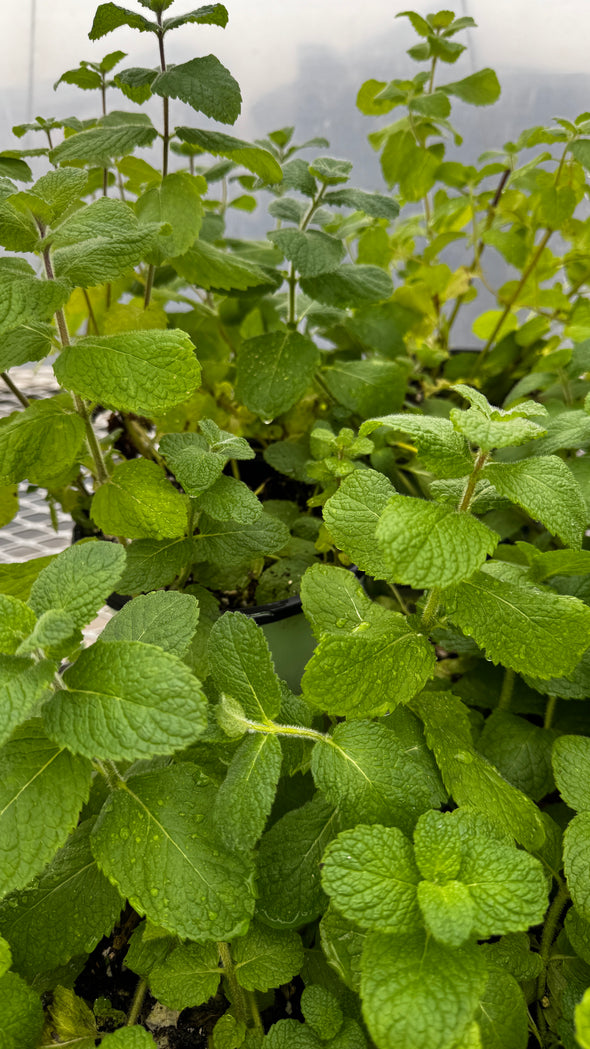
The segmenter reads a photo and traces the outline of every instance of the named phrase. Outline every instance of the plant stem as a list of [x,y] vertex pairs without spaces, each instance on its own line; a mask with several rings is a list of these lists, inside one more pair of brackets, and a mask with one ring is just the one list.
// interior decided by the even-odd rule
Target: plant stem
[[497,710],[508,710],[511,702],[515,679],[515,673],[513,669],[507,668],[504,675],[501,691],[497,706]]
[[[163,101],[163,145],[162,174],[164,178],[168,171],[168,158],[170,134],[169,133],[169,101],[168,97],[164,96]],[[157,21],[159,26],[158,39],[161,73],[167,72],[164,44],[164,32],[162,26],[162,16],[161,11],[157,11]]]
[[229,985],[232,1004],[234,1008],[237,1019],[242,1021],[248,1028],[250,1019],[247,999],[244,991],[239,984],[235,975],[235,970],[228,943],[220,941],[217,945],[218,950],[223,967],[224,973]]
[[429,628],[435,621],[440,601],[440,588],[435,587],[430,590],[427,598],[422,615],[422,624],[425,628]]
[[26,408],[31,404],[30,400],[18,389],[9,376],[7,372],[2,372],[1,377],[6,385],[16,397],[22,405]]
[[554,230],[549,227],[545,232],[539,243],[514,292],[507,303],[490,336],[486,344],[478,357],[478,366],[480,366],[493,345],[501,328],[512,309],[528,279],[537,265],[544,250]]
[[557,697],[553,695],[548,697],[543,726],[545,729],[549,729],[552,724],[557,704]]
[[562,882],[555,897],[550,905],[544,925],[539,953],[543,963],[543,971],[539,977],[537,987],[537,998],[540,999],[544,993],[546,982],[546,972],[550,956],[552,945],[556,937],[557,928],[561,914],[569,899],[569,894],[566,883]]
[[129,1013],[126,1022],[126,1026],[131,1026],[135,1025],[139,1017],[145,998],[148,988],[148,982],[144,978],[140,978],[137,984]]
[[480,451],[475,461],[472,472],[468,480],[460,502],[457,510],[464,513],[468,511],[472,500],[479,475],[484,465],[489,453]]
[[153,286],[155,271],[155,265],[150,264],[147,272],[144,296],[144,311],[148,308],[150,303]]
[[294,265],[292,262],[287,280],[288,284],[288,311],[287,326],[292,329],[296,329],[297,325],[296,306],[296,293],[297,279]]
[[261,1018],[256,997],[256,993],[253,991],[246,992],[255,1029],[264,1034],[264,1027]]

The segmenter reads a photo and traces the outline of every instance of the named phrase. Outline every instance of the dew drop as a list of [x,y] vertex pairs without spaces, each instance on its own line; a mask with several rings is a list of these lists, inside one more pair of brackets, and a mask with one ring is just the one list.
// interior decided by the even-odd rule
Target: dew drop
[[154,887],[150,891],[150,895],[153,897],[157,897],[159,893],[159,889]]
[[129,835],[129,830],[126,828],[121,828],[119,832],[119,835],[122,840],[124,840],[128,839]]

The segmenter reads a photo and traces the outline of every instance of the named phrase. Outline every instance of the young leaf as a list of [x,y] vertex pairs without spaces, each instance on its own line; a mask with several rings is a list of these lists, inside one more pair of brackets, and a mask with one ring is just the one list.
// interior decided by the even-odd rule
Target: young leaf
[[398,216],[400,209],[397,201],[381,193],[371,193],[352,188],[347,188],[324,194],[323,202],[334,206],[351,208],[362,211],[372,217],[393,220]]
[[394,495],[386,505],[376,529],[376,536],[392,579],[418,589],[436,586],[446,587],[453,583],[471,577],[497,546],[498,536],[471,515],[457,511],[452,506],[432,503],[408,496]]
[[158,74],[158,69],[152,69],[140,67],[135,67],[123,70],[117,73],[114,78],[114,84],[122,91],[125,96],[137,104],[141,104],[149,99],[152,93],[151,86]]
[[22,324],[47,320],[67,301],[70,293],[70,287],[65,281],[41,280],[36,277],[33,270],[24,260],[4,256],[0,261],[0,333],[11,332]]
[[83,627],[96,615],[119,580],[125,563],[125,551],[120,547],[110,543],[92,542],[69,548],[48,564],[37,577],[31,589],[29,604],[38,616],[49,610],[65,611],[71,618],[76,627]]
[[186,333],[176,329],[128,332],[109,336],[87,336],[62,351],[54,366],[55,375],[62,386],[106,407],[148,416],[165,412],[188,398],[200,384],[200,369],[192,342]]
[[114,280],[131,269],[156,249],[161,224],[157,219],[150,223],[141,225],[127,204],[107,197],[102,197],[66,218],[58,227],[53,236],[53,264],[56,277],[62,278],[79,287],[90,287]]
[[262,838],[259,847],[257,916],[266,924],[277,929],[296,929],[318,917],[325,908],[326,899],[320,883],[320,863],[327,845],[337,831],[337,815],[329,804],[318,793],[313,800],[281,817]]
[[147,31],[157,32],[157,24],[149,21],[143,16],[113,3],[109,2],[100,4],[96,10],[92,27],[89,34],[89,40],[97,40],[122,25],[137,29],[142,32]]
[[538,520],[552,533],[577,550],[581,548],[583,536],[588,520],[588,512],[581,490],[564,461],[557,456],[541,456],[513,463],[491,463],[485,466],[481,476],[489,480],[500,494],[523,508],[534,520]]
[[183,25],[193,23],[207,25],[215,25],[223,28],[227,25],[228,19],[228,12],[224,5],[220,3],[216,3],[206,5],[188,13],[163,20],[163,27],[165,32]]
[[201,197],[206,188],[204,180],[193,177],[185,172],[175,172],[164,177],[159,186],[150,188],[136,202],[136,214],[140,224],[152,228],[161,223],[168,223],[172,228],[172,233],[160,237],[146,256],[147,261],[155,265],[161,265],[165,259],[181,255],[191,247],[200,230],[202,221],[202,208]]
[[360,306],[368,302],[379,302],[390,297],[393,288],[389,274],[379,267],[360,264],[345,264],[330,272],[311,277],[302,277],[300,281],[301,290],[311,298],[328,306],[343,307]]
[[471,105],[480,106],[490,105],[496,102],[500,96],[501,90],[496,74],[491,68],[485,68],[459,81],[445,84],[440,86],[439,90],[452,95]]
[[[217,620],[212,629],[209,642],[209,657],[211,672],[218,688],[241,704],[248,718],[263,722],[276,717],[280,709],[282,695],[264,632],[248,617],[239,613],[227,613]],[[273,753],[271,748],[268,757]]]
[[456,432],[448,419],[433,417],[397,414],[370,419],[362,423],[359,433],[362,437],[373,432],[382,426],[410,435],[418,450],[419,459],[426,469],[434,473],[439,478],[463,477],[473,470],[473,462],[465,438]]
[[199,621],[199,603],[192,595],[175,591],[160,591],[140,596],[126,605],[105,625],[100,636],[100,642],[113,641],[139,641],[147,644],[156,645],[180,658],[186,654]]
[[219,249],[203,240],[197,240],[185,254],[172,260],[171,264],[180,275],[188,281],[205,290],[218,289],[228,291],[241,291],[271,283],[268,275],[258,266],[244,258]]
[[289,532],[286,526],[276,518],[263,512],[252,524],[241,524],[236,521],[216,521],[203,512],[199,520],[199,533],[196,537],[194,560],[199,561],[209,561],[219,565],[235,566],[242,565],[262,554],[271,554],[283,549],[289,538]]
[[17,728],[9,741],[0,751],[0,898],[13,889],[20,889],[45,867],[77,823],[79,813],[88,796],[91,778],[91,765],[87,759],[74,756],[47,738],[40,721],[35,719]]
[[[0,655],[0,746],[8,739],[16,726],[26,720],[30,715],[45,689],[52,679],[55,671],[55,665],[47,659],[34,664],[30,659],[9,655]],[[3,600],[9,599],[0,599],[0,613],[1,615]]]
[[421,813],[445,803],[445,792],[431,757],[423,746],[408,747],[406,740],[398,738],[396,731],[368,721],[357,721],[336,725],[329,743],[317,743],[313,749],[311,767],[316,785],[331,803],[338,806],[345,825],[360,823],[377,823],[401,828],[405,833],[411,833],[414,823]]
[[547,429],[528,418],[510,417],[497,419],[488,417],[476,407],[472,407],[464,411],[459,409],[452,409],[450,415],[453,426],[457,432],[464,435],[469,442],[477,446],[483,451],[487,452],[493,449],[521,445],[528,441],[541,438],[547,433]]
[[290,227],[269,232],[268,236],[271,241],[294,266],[297,272],[303,277],[312,277],[335,270],[343,258],[344,252],[344,246],[340,240],[319,230],[301,231]]
[[214,943],[199,944],[191,943],[177,947],[167,956],[163,964],[157,965],[151,970],[149,983],[152,993],[165,1005],[173,1009],[180,1010],[201,1005],[214,995],[217,991],[222,973],[219,967],[219,951]]
[[51,487],[62,479],[64,475],[78,460],[81,454],[85,434],[83,421],[76,411],[70,397],[64,394],[44,400],[33,401],[24,411],[15,412],[0,424],[0,484],[5,485],[19,482],[26,479],[31,483]]
[[252,524],[259,520],[263,512],[263,505],[255,494],[246,484],[232,477],[222,474],[200,497],[198,506],[210,517],[219,521],[233,521],[239,524]]
[[202,112],[207,116],[226,124],[234,124],[241,111],[241,94],[238,84],[230,73],[214,55],[207,55],[177,65],[158,75],[152,86],[152,93],[165,97],[177,98],[188,104],[195,110]]
[[2,1049],[33,1049],[39,1044],[44,1022],[44,1014],[42,1005],[38,995],[16,972],[6,972],[0,979],[0,1030],[2,1034]]
[[8,937],[12,947],[14,966],[30,982],[37,974],[47,972],[65,963],[72,957],[92,950],[102,937],[111,931],[124,903],[117,890],[97,868],[89,847],[89,835],[94,822],[87,820],[77,828],[49,865],[25,888],[6,897],[0,904],[0,931]]
[[58,690],[44,706],[43,717],[47,732],[54,738],[64,742],[73,752],[99,758],[132,760],[159,754],[168,754],[185,747],[201,735],[206,726],[206,701],[199,682],[178,658],[153,645],[135,641],[100,642],[83,651],[76,662],[64,674],[65,689]]
[[[101,868],[140,913],[145,913],[153,922],[178,935],[202,943],[214,940],[228,940],[245,933],[254,908],[253,871],[247,859],[229,852],[223,847],[210,819],[212,789],[200,785],[200,772],[190,764],[178,765],[130,777],[122,790],[115,791],[103,807],[92,836],[92,849]],[[189,909],[186,904],[188,897],[192,901]]]
[[119,594],[134,594],[157,589],[169,585],[181,571],[184,566],[192,560],[192,543],[189,539],[159,540],[144,539],[133,542],[126,548],[126,566],[119,582]]
[[573,671],[577,663],[590,644],[590,610],[575,598],[506,583],[484,572],[478,572],[469,579],[448,591],[445,600],[449,619],[479,645],[491,660],[520,672],[531,673],[541,679],[564,676]]
[[328,847],[323,859],[322,884],[337,910],[362,928],[406,935],[421,927],[420,911],[418,906],[417,891],[420,875],[415,862],[411,843],[397,827],[388,827],[359,825],[353,829],[343,831]]
[[232,943],[232,954],[237,982],[248,991],[267,991],[275,987],[289,982],[299,973],[304,961],[303,945],[300,937],[295,931],[271,929],[254,921],[245,936]]
[[376,539],[376,529],[382,513],[395,491],[391,483],[384,475],[372,470],[356,470],[342,481],[338,490],[325,504],[323,512],[325,524],[336,543],[357,567],[367,572],[375,579],[388,579],[390,574],[379,549]]
[[504,779],[492,765],[476,751],[473,745],[467,708],[452,693],[424,693],[412,702],[412,707],[424,722],[427,744],[433,752],[445,786],[458,805],[471,806],[486,816],[528,849],[534,851],[541,847],[545,839],[545,831],[540,812],[532,801]]
[[94,127],[82,130],[68,137],[49,153],[51,162],[57,164],[83,163],[104,168],[111,166],[114,159],[125,157],[135,149],[149,147],[157,136],[157,132],[146,114],[134,114],[115,111],[102,119],[102,123]]
[[371,1036],[382,1049],[413,1049],[427,1045],[431,1049],[450,1049],[458,1043],[471,1023],[487,981],[487,973],[483,957],[474,944],[454,949],[443,946],[420,930],[408,936],[402,936],[371,933],[366,937],[362,959],[363,971],[361,989],[364,1016]]
[[262,834],[274,800],[281,769],[282,755],[280,742],[276,736],[258,734],[244,738],[229,765],[227,774],[216,797],[212,816],[220,829],[220,835],[227,847],[239,851],[247,851],[253,848]]
[[187,499],[170,481],[161,467],[154,462],[146,459],[134,459],[123,462],[116,467],[108,482],[99,487],[92,500],[91,515],[96,525],[107,535],[123,535],[130,538],[147,538],[156,539],[184,537],[187,529]]
[[196,146],[207,153],[225,157],[243,166],[254,173],[266,183],[279,183],[283,177],[281,167],[270,152],[248,142],[220,132],[186,127],[177,127],[175,131],[178,138],[192,146]]
[[238,350],[236,384],[236,395],[250,410],[265,420],[274,419],[293,406],[307,390],[320,361],[320,355],[315,343],[298,332],[278,330],[245,340]]

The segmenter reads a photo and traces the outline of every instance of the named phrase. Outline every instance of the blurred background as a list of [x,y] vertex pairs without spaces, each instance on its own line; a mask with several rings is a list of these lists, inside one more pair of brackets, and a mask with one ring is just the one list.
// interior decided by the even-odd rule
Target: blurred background
[[[407,20],[394,17],[409,5],[405,0],[226,0],[230,20],[226,29],[189,25],[167,36],[168,61],[177,63],[212,51],[228,67],[241,86],[244,109],[232,132],[245,137],[256,138],[279,126],[295,124],[298,140],[320,134],[331,140],[331,153],[355,160],[355,183],[374,190],[382,185],[377,160],[365,138],[376,122],[355,110],[355,99],[360,83],[371,77],[382,80],[413,75],[421,68],[404,54],[417,39]],[[460,152],[462,159],[473,159],[485,149],[499,147],[525,127],[550,122],[553,116],[573,117],[590,107],[590,3],[586,0],[455,0],[455,14],[473,16],[479,27],[458,37],[469,48],[456,65],[439,67],[439,81],[454,80],[487,65],[497,70],[503,89],[501,101],[490,109],[477,109],[454,102],[455,123],[465,140]],[[98,115],[98,95],[63,84],[54,92],[53,84],[65,70],[76,67],[81,59],[97,61],[116,48],[129,54],[118,68],[158,65],[154,38],[122,27],[96,43],[87,39],[96,6],[95,0],[1,0],[2,24],[0,39],[0,150],[12,147],[11,126],[36,116]],[[172,122],[209,124],[176,101],[172,105]],[[110,108],[135,108],[116,90],[109,99]],[[423,15],[444,5],[410,0],[411,6]],[[176,0],[170,15],[200,5],[192,0]],[[122,6],[144,11],[134,0],[122,0]],[[152,118],[159,124],[159,104],[154,104]],[[33,135],[23,144],[33,146]]]

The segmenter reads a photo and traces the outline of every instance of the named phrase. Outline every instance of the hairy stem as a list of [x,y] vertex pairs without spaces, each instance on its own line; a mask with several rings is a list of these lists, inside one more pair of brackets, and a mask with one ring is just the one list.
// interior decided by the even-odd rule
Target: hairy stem
[[497,706],[497,710],[508,710],[510,705],[515,681],[515,672],[510,668],[506,668],[504,676],[501,691]]
[[479,475],[487,459],[488,453],[480,451],[475,461],[472,472],[468,480],[460,502],[458,508],[459,512],[468,512],[475,490]]
[[557,697],[553,695],[548,697],[544,720],[544,728],[548,729],[552,726],[557,704]]
[[126,1022],[126,1026],[131,1026],[135,1025],[139,1017],[148,989],[148,982],[144,978],[140,978],[137,984],[129,1013]]
[[540,948],[540,956],[543,963],[543,970],[538,980],[537,989],[537,996],[540,1000],[545,991],[546,979],[546,973],[552,946],[557,934],[557,929],[562,912],[569,899],[569,893],[565,882],[559,886],[558,891],[549,908],[543,929]]
[[20,391],[9,376],[7,372],[1,372],[1,377],[6,385],[25,408],[29,406],[31,402],[30,401],[25,394]]
[[228,981],[232,1003],[235,1013],[237,1019],[242,1021],[248,1028],[250,1025],[250,1016],[249,1003],[244,990],[239,984],[235,975],[235,970],[228,942],[219,941],[217,945],[225,976]]
[[429,593],[422,614],[422,624],[424,628],[429,628],[435,622],[440,602],[440,588],[434,586]]

